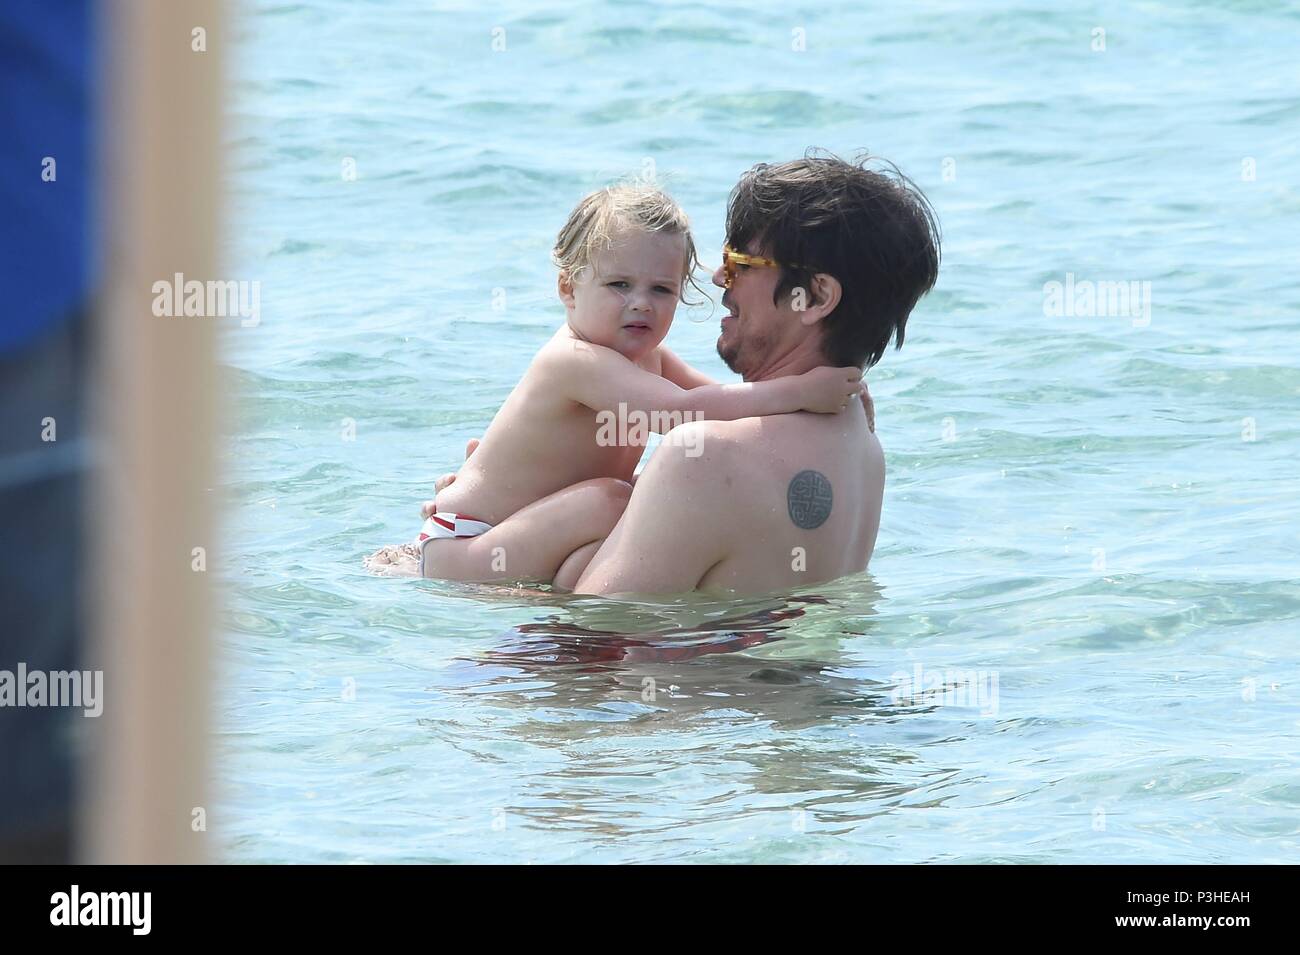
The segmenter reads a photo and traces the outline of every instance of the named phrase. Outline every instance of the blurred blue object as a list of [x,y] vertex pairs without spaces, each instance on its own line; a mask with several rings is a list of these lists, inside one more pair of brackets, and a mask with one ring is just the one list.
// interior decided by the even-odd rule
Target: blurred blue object
[[[57,673],[75,669],[81,657],[80,551],[84,533],[80,519],[85,468],[83,413],[86,393],[87,334],[94,279],[94,158],[92,78],[95,74],[95,18],[89,2],[8,0],[0,6],[0,127],[6,140],[0,152],[0,367],[0,514],[4,515],[0,563],[0,670]],[[0,862],[58,863],[71,859],[75,764],[71,743],[76,718],[67,706],[0,707]]]
[[87,299],[94,277],[94,160],[92,126],[91,78],[95,73],[94,13],[88,0],[6,0],[0,6],[0,126],[6,141],[0,153],[0,288],[6,303],[0,314],[0,353],[13,352],[60,325]]

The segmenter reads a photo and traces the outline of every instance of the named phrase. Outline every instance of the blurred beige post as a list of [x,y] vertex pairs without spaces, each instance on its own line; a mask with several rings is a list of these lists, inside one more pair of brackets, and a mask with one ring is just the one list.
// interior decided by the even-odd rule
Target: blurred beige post
[[182,273],[186,280],[221,279],[217,257],[223,58],[220,4],[214,0],[119,0],[101,9],[105,50],[99,134],[103,156],[103,249],[106,285],[96,326],[99,345],[95,413],[101,441],[100,480],[91,497],[92,557],[88,569],[94,625],[89,665],[104,669],[104,711],[87,740],[88,772],[82,776],[79,857],[94,863],[164,863],[204,861],[209,839],[196,820],[212,825],[207,799],[212,595],[210,577],[217,523],[214,487],[215,351],[219,318],[182,316],[154,316],[152,283]]

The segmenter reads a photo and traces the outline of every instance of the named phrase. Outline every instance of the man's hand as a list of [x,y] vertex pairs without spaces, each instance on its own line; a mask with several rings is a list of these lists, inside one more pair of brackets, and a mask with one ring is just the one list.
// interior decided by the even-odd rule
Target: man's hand
[[[447,473],[437,479],[434,486],[435,496],[456,480],[456,473]],[[421,517],[427,519],[435,513],[436,507],[436,499],[423,502],[421,509]],[[475,438],[467,442],[465,458],[469,458],[480,444],[481,439]]]
[[847,407],[848,402],[860,394],[862,369],[855,366],[836,368],[821,365],[797,377],[804,390],[802,410],[823,413],[835,413]]

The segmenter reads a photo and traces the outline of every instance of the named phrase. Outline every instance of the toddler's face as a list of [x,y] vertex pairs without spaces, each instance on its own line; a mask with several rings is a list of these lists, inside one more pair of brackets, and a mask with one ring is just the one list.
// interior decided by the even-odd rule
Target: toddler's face
[[664,339],[670,327],[681,292],[686,245],[684,235],[629,229],[614,236],[611,247],[597,253],[590,268],[584,269],[574,282],[560,277],[559,294],[566,307],[569,326],[582,339],[614,349],[634,361],[649,353]]

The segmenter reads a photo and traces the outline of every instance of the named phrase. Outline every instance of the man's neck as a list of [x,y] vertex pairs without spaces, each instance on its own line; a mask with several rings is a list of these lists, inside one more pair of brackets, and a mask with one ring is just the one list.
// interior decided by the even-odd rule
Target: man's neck
[[813,336],[809,336],[789,350],[781,351],[769,356],[767,361],[760,368],[748,371],[742,375],[744,381],[751,382],[770,380],[782,377],[801,375],[815,368],[829,364],[821,350],[820,341]]

